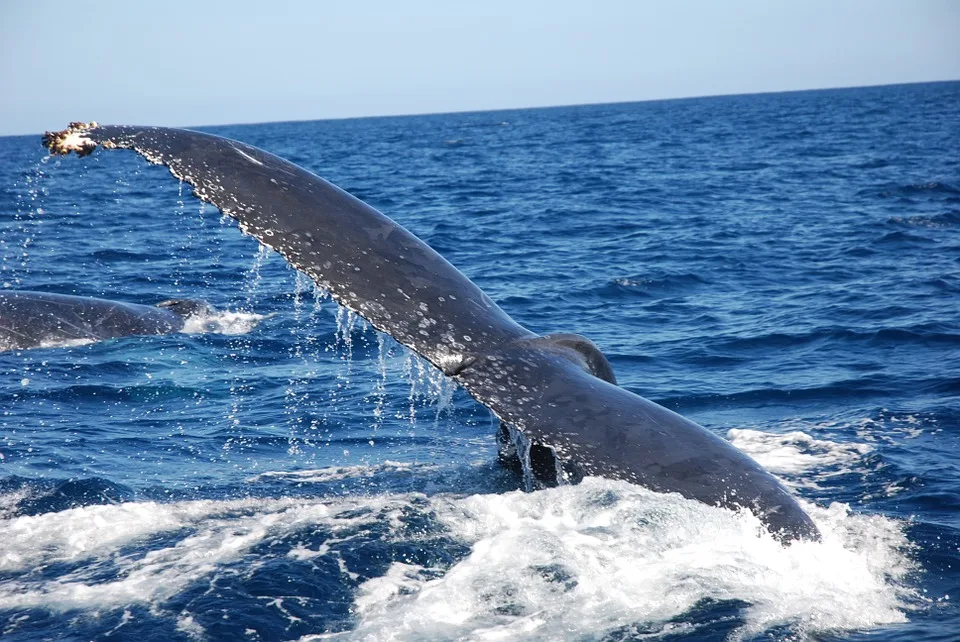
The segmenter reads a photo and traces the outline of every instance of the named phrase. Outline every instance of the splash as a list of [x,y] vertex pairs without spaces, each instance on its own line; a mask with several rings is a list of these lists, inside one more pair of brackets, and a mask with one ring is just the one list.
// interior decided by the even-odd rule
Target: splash
[[263,266],[270,257],[273,252],[270,248],[262,244],[258,244],[256,254],[252,265],[245,275],[243,289],[246,309],[251,310],[256,307],[256,300],[259,293],[259,289],[263,279],[261,272]]
[[195,334],[213,333],[227,335],[243,335],[252,331],[264,320],[272,316],[249,312],[233,311],[217,311],[209,313],[194,315],[186,318],[182,333]]
[[280,480],[294,482],[298,484],[307,483],[326,483],[350,479],[367,478],[382,474],[424,472],[438,470],[439,466],[387,460],[379,464],[371,465],[339,466],[295,471],[270,471],[251,477],[246,481],[253,483],[265,480]]
[[[225,416],[229,429],[236,430],[238,434],[227,439],[223,446],[223,451],[230,451],[236,443],[243,443],[245,438],[241,430],[242,417],[245,413],[244,407],[251,395],[251,388],[248,380],[243,378],[238,372],[234,371],[229,389],[230,407]],[[247,312],[251,314],[256,305],[262,280],[261,270],[264,263],[270,258],[271,250],[267,247],[259,243],[253,263],[244,276],[244,283],[242,289],[244,300],[242,307]],[[230,361],[243,363],[247,362],[251,353],[251,342],[240,333],[240,338],[231,342],[231,350],[229,357]]]
[[373,412],[372,410],[373,421],[371,428],[376,432],[383,424],[383,417],[386,400],[387,366],[387,349],[385,336],[381,333],[377,332],[377,372],[374,387],[368,398],[373,401]]
[[875,450],[871,445],[860,443],[844,443],[815,438],[803,431],[793,431],[783,434],[770,433],[749,429],[733,429],[728,431],[728,438],[735,446],[748,454],[770,472],[783,478],[790,485],[796,487],[819,488],[818,481],[849,473],[860,464],[864,456]]
[[521,466],[521,470],[523,487],[526,492],[533,492],[536,488],[536,482],[530,455],[532,444],[530,440],[520,431],[511,425],[505,424],[509,437],[509,443],[502,444],[509,456],[515,454],[518,458]]
[[698,620],[684,621],[684,616],[707,603],[744,603],[734,639],[756,635],[774,627],[790,627],[798,640],[826,631],[863,629],[903,621],[918,597],[905,580],[915,569],[907,556],[908,545],[899,522],[880,517],[854,515],[843,504],[824,509],[808,507],[825,537],[822,543],[802,542],[785,548],[776,542],[753,515],[714,508],[673,495],[663,495],[621,482],[588,477],[580,486],[569,486],[533,493],[512,493],[500,496],[482,495],[433,503],[437,516],[453,535],[471,543],[472,552],[437,579],[434,569],[396,562],[386,574],[362,584],[353,606],[361,619],[357,629],[336,639],[440,639],[515,640],[593,639],[617,631],[632,630],[656,635],[676,632],[676,626],[695,632]]
[[16,196],[16,211],[10,225],[0,226],[0,287],[5,289],[22,287],[25,276],[30,272],[30,249],[42,229],[45,217],[44,200],[47,193],[45,165],[50,161],[48,156],[35,165],[32,172],[14,185]]
[[[339,512],[353,505],[348,499],[333,505],[325,501],[274,500],[193,501],[168,504],[149,502],[87,507],[0,522],[0,535],[7,544],[0,560],[0,570],[21,572],[17,579],[0,584],[0,609],[44,608],[55,611],[108,608],[140,603],[159,604],[177,594],[192,582],[216,572],[218,568],[235,561],[264,539],[297,529],[301,523],[349,525],[363,520],[352,516],[338,517]],[[184,533],[174,545],[122,557],[118,574],[105,581],[100,574],[117,552],[157,534]],[[34,580],[27,571],[38,566],[84,562],[83,566],[52,581]]]
[[359,322],[361,330],[366,329],[367,325],[365,321],[359,317],[356,313],[342,306],[338,306],[336,316],[336,322],[337,326],[335,335],[336,339],[333,348],[341,348],[343,351],[343,357],[349,369],[352,365],[353,361],[353,333]]
[[[52,340],[41,341],[38,347],[41,348],[67,348],[84,346],[99,342],[99,340],[94,338],[76,338],[72,339]],[[4,347],[0,346],[0,351],[2,351]]]
[[[738,623],[734,638],[756,635],[773,628],[788,627],[798,639],[904,621],[921,600],[906,582],[915,569],[901,523],[881,516],[857,515],[840,503],[827,508],[807,507],[824,536],[821,543],[799,542],[785,548],[772,538],[753,514],[711,507],[676,495],[659,494],[622,482],[587,477],[582,484],[529,493],[457,495],[408,493],[342,497],[136,502],[95,506],[1,520],[0,609],[108,614],[144,604],[154,616],[190,620],[199,635],[204,625],[178,599],[186,590],[214,582],[223,590],[258,566],[282,562],[293,582],[331,582],[351,592],[355,618],[348,630],[322,638],[357,640],[486,639],[536,640],[594,639],[633,627],[654,634],[717,624],[689,614],[709,603],[733,605]],[[247,481],[275,480],[296,487],[308,482],[326,483],[383,472],[410,472],[410,464],[388,462],[374,468],[348,467],[264,474]],[[405,552],[422,547],[425,536],[447,552],[429,561],[402,556],[383,567],[351,568],[350,563],[389,546]],[[268,617],[293,617],[278,605]],[[182,605],[165,612],[170,602]]]
[[404,358],[402,368],[402,375],[409,385],[407,413],[406,418],[411,426],[416,425],[418,407],[435,406],[434,424],[438,421],[442,414],[449,406],[457,386],[456,382],[446,376],[411,350],[404,348]]
[[[307,386],[316,374],[316,369],[309,357],[316,357],[316,342],[308,328],[314,325],[318,313],[321,309],[322,303],[328,296],[320,290],[302,273],[296,271],[294,294],[294,326],[290,331],[295,340],[289,351],[291,358],[297,362],[297,369],[289,378],[285,392],[284,411],[292,430],[288,437],[290,455],[300,453],[301,443],[311,445],[311,434],[319,425],[316,419],[308,421],[303,411],[309,402],[310,394]],[[312,293],[313,300],[312,306],[306,312],[308,296]],[[309,431],[304,430],[308,425]]]
[[173,209],[170,219],[175,238],[179,239],[176,251],[173,256],[173,264],[170,276],[173,291],[179,295],[186,291],[193,291],[198,287],[208,285],[208,282],[199,275],[191,257],[199,251],[209,254],[211,266],[219,262],[221,252],[219,235],[209,233],[206,211],[206,204],[201,201],[199,205],[187,206],[187,199],[190,194],[185,194],[185,183],[181,179],[178,186],[176,205]]

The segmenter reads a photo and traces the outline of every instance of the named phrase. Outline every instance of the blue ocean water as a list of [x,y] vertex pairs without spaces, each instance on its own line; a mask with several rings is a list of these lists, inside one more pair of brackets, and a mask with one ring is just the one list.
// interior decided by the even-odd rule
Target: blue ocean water
[[522,324],[538,333],[570,331],[587,335],[608,355],[622,386],[686,415],[747,451],[794,489],[824,533],[824,542],[782,547],[758,530],[752,517],[602,479],[531,493],[498,464],[490,414],[425,363],[343,310],[169,175],[129,152],[100,152],[88,158],[48,159],[37,137],[0,138],[0,286],[152,303],[175,296],[205,298],[223,311],[210,331],[0,353],[0,631],[5,639],[396,640],[960,640],[960,83],[944,83],[493,112],[217,127],[207,129],[269,150],[324,176],[394,218],[445,256]]

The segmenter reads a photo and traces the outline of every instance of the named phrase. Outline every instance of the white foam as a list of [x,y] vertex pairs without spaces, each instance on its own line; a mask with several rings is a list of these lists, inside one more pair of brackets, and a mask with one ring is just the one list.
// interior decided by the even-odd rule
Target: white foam
[[[31,495],[31,491],[26,487],[5,493],[0,494],[0,520],[10,517],[15,516],[19,510],[20,503]],[[3,459],[3,455],[0,452],[0,463]]]
[[883,442],[891,444],[899,443],[903,439],[914,439],[929,431],[935,432],[939,430],[935,419],[911,414],[899,415],[894,414],[884,409],[880,418],[865,418],[852,422],[851,426],[858,438],[871,442]]
[[[308,524],[326,524],[339,529],[369,519],[360,516],[340,517],[338,511],[357,505],[350,498],[335,501],[280,499],[272,500],[248,499],[227,501],[204,500],[161,504],[150,502],[133,502],[116,505],[91,506],[35,516],[23,516],[0,522],[0,539],[4,544],[0,567],[7,571],[23,571],[22,579],[0,583],[0,609],[44,608],[54,610],[114,608],[137,603],[158,604],[178,593],[192,582],[216,572],[221,566],[236,560],[267,537],[276,536]],[[87,562],[82,566],[53,580],[32,580],[30,570],[64,562]],[[165,532],[176,541],[171,545],[147,551],[127,552],[124,548]],[[117,571],[111,580],[96,579],[103,562],[117,565]],[[366,498],[365,505],[383,505],[380,498]]]
[[341,481],[353,478],[366,478],[383,473],[389,473],[436,470],[437,466],[387,460],[380,464],[330,467],[293,471],[268,471],[247,479],[248,482],[255,482],[270,478],[301,483],[325,483],[333,481]]
[[129,502],[113,505],[94,505],[32,516],[22,516],[0,521],[0,540],[6,544],[0,555],[0,570],[24,569],[55,562],[67,562],[96,557],[104,551],[127,545],[147,536],[191,526],[217,513],[234,513],[273,512],[294,505],[293,500],[242,500],[224,501],[199,500],[166,504],[152,502]]
[[864,457],[875,449],[868,444],[852,442],[837,442],[815,438],[805,432],[795,431],[782,434],[770,433],[748,429],[730,429],[727,437],[734,446],[748,454],[771,473],[786,476],[785,482],[793,486],[816,488],[817,482],[832,476],[841,475],[859,469]]
[[212,313],[192,315],[186,318],[182,332],[190,334],[213,333],[228,335],[237,335],[249,333],[253,329],[263,320],[272,316],[245,312],[217,311]]
[[[913,571],[901,523],[884,517],[857,515],[838,503],[828,508],[806,506],[824,535],[823,543],[778,544],[749,512],[736,513],[615,481],[587,477],[582,484],[534,492],[466,496],[406,494],[311,499],[249,499],[225,501],[139,502],[82,508],[0,521],[3,568],[13,577],[0,584],[0,609],[100,610],[140,603],[162,611],[164,601],[249,554],[254,545],[322,527],[332,534],[324,541],[277,548],[292,563],[310,564],[314,558],[335,554],[336,544],[355,537],[354,529],[374,521],[385,524],[384,541],[400,542],[421,537],[404,526],[403,516],[413,505],[453,539],[471,546],[470,554],[449,568],[425,568],[412,563],[394,563],[383,575],[364,581],[354,598],[356,630],[322,637],[339,639],[400,640],[438,639],[517,640],[592,639],[635,623],[656,632],[695,630],[696,624],[671,622],[706,599],[746,601],[740,635],[755,635],[774,626],[789,625],[801,635],[857,629],[904,621],[916,597],[904,579]],[[204,634],[190,614],[181,614],[180,629],[193,635]],[[69,565],[55,577],[33,572],[65,562]],[[357,578],[337,554],[342,576]],[[305,480],[318,471],[302,471]]]
[[826,509],[807,506],[824,535],[823,543],[798,543],[786,548],[777,543],[752,515],[714,508],[673,495],[663,495],[621,482],[590,478],[583,483],[529,494],[479,495],[458,500],[434,501],[433,510],[453,535],[472,544],[472,553],[437,579],[435,570],[395,562],[386,575],[364,582],[353,606],[360,619],[357,630],[328,638],[375,640],[463,639],[478,640],[543,640],[593,638],[599,634],[637,623],[666,632],[676,625],[670,622],[705,599],[749,602],[741,635],[753,635],[777,625],[791,625],[800,633],[864,628],[904,621],[913,592],[901,583],[913,568],[904,550],[908,546],[898,522],[881,517],[855,515],[839,504]]
[[54,348],[75,347],[87,345],[98,342],[100,339],[92,338],[75,338],[73,339],[55,339],[41,341],[38,347],[43,348]]

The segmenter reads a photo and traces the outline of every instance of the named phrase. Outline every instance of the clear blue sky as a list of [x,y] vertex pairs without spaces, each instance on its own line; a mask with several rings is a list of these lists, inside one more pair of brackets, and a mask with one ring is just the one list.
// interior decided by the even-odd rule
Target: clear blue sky
[[456,0],[164,1],[0,0],[0,135],[32,133],[64,126],[69,120],[95,120],[119,124],[195,125],[456,111],[655,99],[659,98],[960,79],[960,0],[584,0],[460,2]]

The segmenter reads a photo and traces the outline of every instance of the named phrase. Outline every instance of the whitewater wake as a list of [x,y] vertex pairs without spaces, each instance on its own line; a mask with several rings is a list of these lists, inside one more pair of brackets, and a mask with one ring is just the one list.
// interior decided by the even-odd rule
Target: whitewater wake
[[[37,515],[11,516],[0,521],[0,611],[100,612],[142,605],[176,620],[180,630],[202,638],[203,628],[188,608],[167,612],[170,600],[191,587],[245,572],[272,559],[303,568],[303,582],[334,582],[352,586],[353,629],[320,637],[339,639],[400,640],[458,639],[485,640],[553,640],[595,636],[598,631],[632,631],[659,634],[697,627],[683,615],[708,604],[737,604],[737,637],[785,625],[802,636],[902,622],[920,600],[907,581],[915,570],[902,522],[880,516],[858,515],[839,503],[826,508],[805,505],[823,534],[823,541],[781,546],[752,514],[711,507],[673,495],[658,494],[623,482],[588,477],[582,484],[528,493],[458,495],[401,493],[370,496],[138,502],[91,506]],[[452,550],[463,550],[448,563],[426,564],[400,557],[375,574],[350,567],[351,547],[360,546],[372,528],[381,540],[409,548],[437,536]],[[332,468],[289,478],[299,483],[365,473]],[[318,577],[317,560],[336,560],[334,577]],[[283,604],[280,599],[273,607],[284,617]]]

